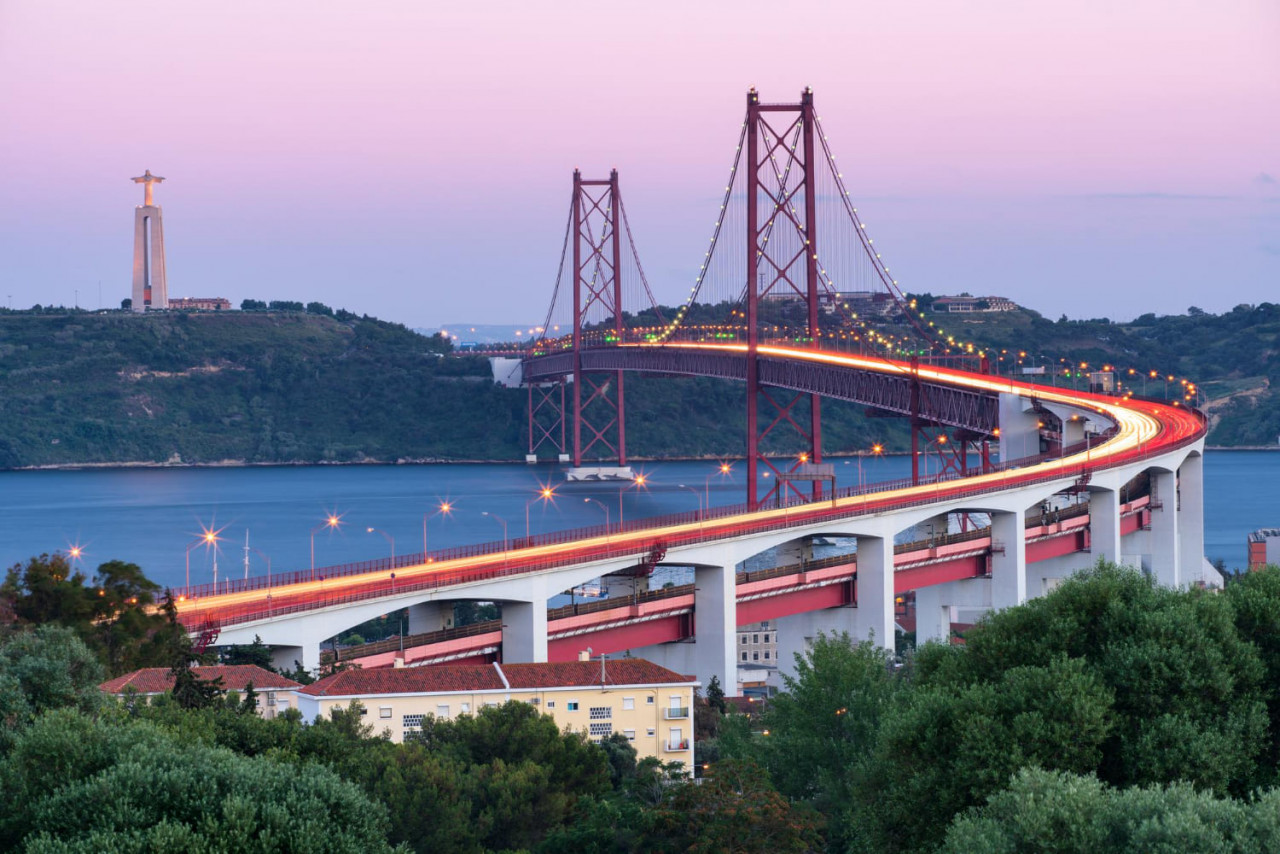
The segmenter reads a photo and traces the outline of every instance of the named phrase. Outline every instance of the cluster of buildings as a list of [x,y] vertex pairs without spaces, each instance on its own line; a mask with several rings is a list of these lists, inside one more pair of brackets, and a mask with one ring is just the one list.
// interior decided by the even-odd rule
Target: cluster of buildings
[[[619,732],[631,742],[639,758],[652,757],[693,768],[693,700],[698,681],[642,659],[587,659],[571,662],[405,667],[343,670],[306,686],[254,665],[193,667],[199,680],[221,680],[221,689],[244,694],[252,684],[259,714],[269,719],[295,708],[307,722],[357,702],[376,733],[385,732],[397,744],[422,727],[428,716],[446,720],[513,701],[527,703],[553,718],[560,728],[584,733],[596,743]],[[153,697],[171,690],[175,680],[167,668],[146,668],[101,684],[102,691],[118,696]]]

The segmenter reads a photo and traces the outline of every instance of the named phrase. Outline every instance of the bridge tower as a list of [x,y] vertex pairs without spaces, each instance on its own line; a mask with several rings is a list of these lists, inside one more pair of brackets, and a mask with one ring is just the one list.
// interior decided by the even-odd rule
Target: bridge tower
[[[746,124],[746,274],[745,293],[748,353],[746,384],[747,420],[747,501],[754,507],[776,494],[781,501],[784,490],[794,490],[793,481],[812,480],[813,499],[820,498],[827,475],[822,465],[821,418],[820,396],[808,394],[808,419],[797,419],[793,413],[806,395],[798,392],[785,399],[762,383],[757,356],[760,343],[760,307],[762,300],[802,301],[804,307],[809,345],[818,347],[819,280],[816,203],[815,117],[812,88],[806,87],[798,104],[762,104],[754,87],[748,92]],[[792,426],[808,449],[785,473],[762,451],[761,442],[784,423]],[[774,486],[762,497],[758,495],[760,475],[775,475]],[[767,424],[761,429],[761,408],[766,410]],[[803,213],[796,205],[798,196],[803,203]]]
[[[598,338],[603,342],[623,341],[624,331],[621,264],[621,219],[618,172],[614,168],[607,179],[584,179],[576,168],[573,175],[572,223],[573,303],[573,375],[572,464],[567,479],[630,478],[626,455],[624,375],[620,369],[601,375],[583,371],[581,353],[585,337]],[[618,462],[618,468],[583,467],[583,458],[599,444]],[[603,317],[605,322],[587,329],[593,315]]]

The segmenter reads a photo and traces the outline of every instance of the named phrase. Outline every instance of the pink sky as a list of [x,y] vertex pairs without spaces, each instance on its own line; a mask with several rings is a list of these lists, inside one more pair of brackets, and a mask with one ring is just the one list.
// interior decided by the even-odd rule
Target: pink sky
[[1280,7],[1269,0],[1037,3],[934,0],[900,3],[613,2],[442,4],[421,2],[0,0],[0,300],[70,304],[115,306],[129,293],[132,211],[142,194],[128,179],[148,168],[168,179],[156,192],[165,212],[170,294],[310,300],[424,327],[461,321],[523,324],[542,319],[554,277],[573,167],[600,174],[617,165],[642,257],[659,298],[680,300],[700,262],[741,121],[746,88],[757,85],[766,100],[792,100],[809,84],[851,189],[901,283],[909,291],[1001,293],[1047,313],[1121,318],[1280,299]]

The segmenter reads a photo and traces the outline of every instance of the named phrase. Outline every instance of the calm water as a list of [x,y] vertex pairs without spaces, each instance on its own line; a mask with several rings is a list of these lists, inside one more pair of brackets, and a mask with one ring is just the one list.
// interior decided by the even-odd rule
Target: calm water
[[[440,465],[219,469],[108,470],[57,472],[0,472],[0,566],[10,566],[37,554],[82,546],[89,575],[99,563],[115,558],[136,562],[160,584],[182,585],[188,548],[204,526],[219,529],[218,577],[243,577],[246,531],[250,542],[250,573],[265,574],[268,555],[273,572],[306,568],[310,563],[311,532],[331,511],[342,516],[339,530],[320,529],[314,536],[316,566],[387,556],[394,544],[397,555],[423,550],[423,514],[428,513],[428,544],[432,549],[503,538],[503,519],[510,537],[523,536],[527,511],[532,533],[596,524],[619,519],[619,489],[604,485],[557,486],[555,502],[529,501],[541,484],[561,484],[558,467],[513,465]],[[1223,558],[1230,568],[1245,564],[1245,535],[1255,528],[1280,525],[1280,452],[1209,452],[1206,465],[1206,549],[1210,559]],[[741,464],[728,478],[717,475],[714,463],[670,462],[636,466],[650,477],[648,490],[628,489],[622,496],[622,514],[628,519],[696,509],[705,494],[713,505],[740,503],[744,495]],[[864,459],[863,474],[868,480],[888,480],[909,474],[906,457]],[[211,581],[215,555],[198,544],[189,551],[192,583]],[[835,460],[840,486],[858,483],[858,461]],[[455,505],[452,514],[433,513],[442,500]]]

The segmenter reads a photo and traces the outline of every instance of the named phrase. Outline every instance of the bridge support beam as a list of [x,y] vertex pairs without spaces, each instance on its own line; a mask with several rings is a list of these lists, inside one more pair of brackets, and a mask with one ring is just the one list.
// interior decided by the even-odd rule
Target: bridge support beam
[[1025,550],[1025,513],[1017,512],[997,511],[992,513],[991,603],[994,608],[1001,609],[1023,604],[1027,597],[1027,568]]
[[893,538],[889,537],[858,536],[857,540],[856,623],[858,640],[871,639],[880,646],[891,651],[896,649],[895,612],[894,563]]
[[956,620],[955,609],[988,609],[991,605],[991,580],[976,578],[919,588],[915,592],[916,616],[916,642],[918,646],[930,642],[949,643],[952,622]]
[[320,667],[320,647],[318,642],[295,646],[272,646],[271,651],[272,667],[283,672],[292,671],[299,663],[308,672],[314,675],[318,675]]
[[737,627],[736,573],[734,562],[729,561],[727,566],[695,567],[695,674],[705,686],[715,676],[727,694],[738,694],[737,683],[736,639]]
[[1107,489],[1095,489],[1090,492],[1089,501],[1090,551],[1093,561],[1104,559],[1113,563],[1120,563],[1121,557],[1120,509],[1119,495],[1118,491]]
[[1178,471],[1178,523],[1180,562],[1180,582],[1190,584],[1204,580],[1204,551],[1203,456],[1191,455],[1184,460]]
[[429,601],[408,606],[408,624],[406,630],[408,634],[418,634],[432,632],[451,627],[453,619],[452,602]]
[[1032,409],[1030,400],[1021,396],[1009,393],[1002,393],[999,397],[999,423],[1000,427],[999,446],[1000,461],[1003,462],[1024,457],[1033,456],[1040,453],[1040,439],[1039,414]]
[[547,604],[545,597],[532,602],[501,602],[502,634],[502,663],[525,663],[544,662],[548,661]]
[[1177,476],[1173,471],[1151,471],[1151,481],[1153,504],[1151,515],[1150,548],[1150,571],[1161,586],[1178,587],[1182,584],[1178,508]]

